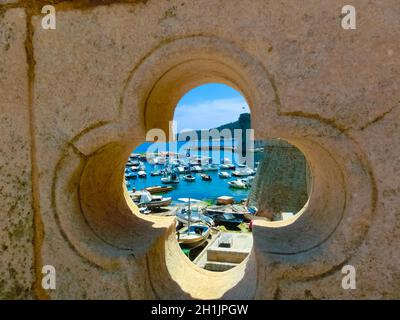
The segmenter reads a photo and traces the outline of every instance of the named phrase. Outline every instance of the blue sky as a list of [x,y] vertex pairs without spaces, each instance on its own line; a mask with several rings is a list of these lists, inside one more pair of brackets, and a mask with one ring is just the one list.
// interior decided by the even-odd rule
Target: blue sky
[[214,128],[226,123],[236,121],[241,113],[250,112],[247,103],[242,95],[234,89],[228,86],[221,84],[206,84],[193,89],[184,95],[176,107],[173,121],[177,121],[177,132],[188,129],[207,129]]

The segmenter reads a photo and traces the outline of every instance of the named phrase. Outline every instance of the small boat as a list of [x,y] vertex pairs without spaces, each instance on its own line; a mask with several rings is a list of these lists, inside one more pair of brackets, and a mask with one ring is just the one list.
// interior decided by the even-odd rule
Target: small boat
[[213,218],[215,224],[218,225],[223,225],[229,228],[234,228],[238,226],[239,224],[243,222],[243,218],[240,218],[230,213],[225,213],[221,215],[215,215]]
[[195,176],[194,176],[190,174],[184,176],[184,180],[190,182],[194,182],[195,180]]
[[132,172],[126,172],[125,175],[126,178],[129,179],[136,179],[137,177],[137,175]]
[[249,186],[244,180],[240,179],[236,180],[230,181],[228,183],[231,188],[238,189],[248,189],[249,187]]
[[161,178],[161,182],[165,184],[175,184],[179,183],[179,177],[174,173],[171,174],[165,177]]
[[177,236],[177,240],[179,244],[182,248],[188,248],[192,249],[197,247],[203,244],[208,238],[211,232],[209,227],[203,224],[195,224],[185,227],[178,231],[176,235]]
[[145,171],[141,170],[139,171],[138,172],[138,177],[141,178],[146,178],[147,174]]
[[202,168],[203,171],[218,171],[218,165],[212,164],[205,164],[207,165],[203,165]]
[[232,176],[227,172],[222,171],[218,174],[220,178],[225,178],[223,179],[229,178]]
[[203,171],[201,167],[202,166],[196,165],[192,167],[191,170],[193,172],[202,172]]
[[232,204],[228,205],[215,205],[209,206],[204,210],[206,210],[206,214],[211,217],[215,217],[216,215],[231,214],[238,218],[243,219],[246,215],[252,215],[256,213],[257,209],[254,207],[248,207],[244,205]]
[[212,178],[207,174],[201,174],[201,177],[203,181],[212,181]]
[[139,170],[139,166],[137,166],[133,165],[132,167],[131,165],[131,170],[134,171],[138,171]]
[[220,169],[227,170],[233,170],[235,169],[235,165],[231,164],[221,164],[220,167]]
[[153,194],[164,193],[173,190],[173,187],[171,186],[151,186],[153,187],[148,187],[144,189],[149,192],[151,193],[149,194]]
[[152,170],[154,171],[151,171],[150,175],[153,176],[160,176],[161,175],[161,171],[157,170]]
[[181,174],[185,173],[185,168],[182,166],[178,166],[174,168],[174,170],[176,173]]
[[246,164],[238,164],[236,165],[240,168],[245,168],[246,166]]
[[172,199],[171,197],[165,198],[161,196],[153,196],[147,191],[145,190],[141,192],[140,199],[138,204],[142,206],[145,206],[150,209],[153,208],[158,208],[167,206],[172,203]]
[[190,223],[199,223],[201,222],[211,226],[215,225],[214,224],[214,222],[212,218],[203,214],[198,212],[199,211],[192,210],[190,214],[190,219],[189,216],[189,211],[185,208],[181,209],[176,215],[176,220],[186,225]]
[[246,176],[250,176],[255,174],[255,171],[253,169],[246,167],[248,168],[241,168],[243,169],[233,171],[232,174],[234,176],[242,177]]

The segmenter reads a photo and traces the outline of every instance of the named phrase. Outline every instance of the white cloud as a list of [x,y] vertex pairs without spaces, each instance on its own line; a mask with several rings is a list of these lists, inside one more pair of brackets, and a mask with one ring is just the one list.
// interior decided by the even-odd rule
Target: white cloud
[[175,111],[174,119],[177,123],[178,132],[188,129],[194,129],[194,130],[214,128],[230,122],[236,121],[241,113],[250,112],[246,102],[241,96],[236,98],[219,99],[188,105],[189,104],[182,105],[178,105]]

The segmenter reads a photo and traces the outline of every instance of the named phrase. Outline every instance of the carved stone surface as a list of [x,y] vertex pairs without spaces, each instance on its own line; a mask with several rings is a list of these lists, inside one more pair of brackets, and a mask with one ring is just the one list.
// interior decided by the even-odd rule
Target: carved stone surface
[[[359,14],[357,30],[343,30],[340,25],[342,1],[308,1],[299,6],[298,1],[228,0],[219,2],[186,0],[176,1],[152,1],[120,1],[116,4],[102,5],[77,1],[57,4],[57,30],[42,30],[40,12],[28,11],[28,24],[23,10],[0,4],[0,69],[1,147],[0,164],[1,236],[0,297],[19,298],[171,298],[256,298],[261,299],[322,298],[400,298],[399,220],[400,162],[399,130],[400,54],[400,7],[397,0],[375,1],[352,1]],[[177,248],[173,219],[140,215],[123,188],[123,169],[129,153],[144,140],[146,131],[153,128],[167,128],[177,102],[188,89],[209,82],[222,82],[240,90],[249,102],[256,139],[282,138],[299,148],[309,162],[313,180],[309,202],[291,222],[273,225],[257,220],[253,226],[254,244],[249,259],[228,272],[217,274],[196,268]],[[44,264],[54,265],[57,271],[57,290],[46,291],[40,288],[41,269]],[[357,290],[342,290],[341,266],[352,264],[357,269]]]

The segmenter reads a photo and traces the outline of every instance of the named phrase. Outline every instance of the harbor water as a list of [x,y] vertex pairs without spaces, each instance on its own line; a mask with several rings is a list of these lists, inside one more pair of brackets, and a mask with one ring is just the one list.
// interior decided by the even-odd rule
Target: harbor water
[[[191,182],[183,180],[184,173],[179,175],[180,181],[178,184],[172,185],[173,189],[164,195],[168,197],[172,197],[174,205],[179,203],[178,198],[191,198],[214,203],[217,198],[221,196],[232,196],[236,202],[246,199],[250,189],[234,189],[229,187],[228,181],[236,180],[239,177],[234,177],[223,179],[218,176],[218,172],[225,171],[230,173],[234,170],[223,170],[219,169],[218,171],[210,171],[198,173],[190,173],[195,177],[195,181]],[[220,141],[210,141],[206,144],[211,148],[198,148],[199,142],[194,142],[176,142],[167,144],[146,142],[135,149],[132,153],[144,155],[147,152],[162,152],[166,151],[173,152],[177,152],[186,156],[195,156],[210,157],[210,162],[214,164],[220,164],[222,160],[228,158],[232,164],[236,164],[244,159],[240,159],[235,148],[237,144],[234,140],[229,147],[225,143],[225,149],[215,149],[221,145]],[[158,164],[156,166],[146,161],[143,161],[147,175],[145,178],[126,178],[126,183],[128,190],[141,190],[147,187],[160,185],[164,185],[161,181],[162,176],[150,176],[151,171],[155,169],[160,170],[165,169],[165,165]],[[254,169],[256,163],[260,161],[264,152],[253,152],[253,155],[248,159],[252,159],[253,163],[245,163]],[[202,181],[200,174],[205,173],[211,177],[212,181]]]

